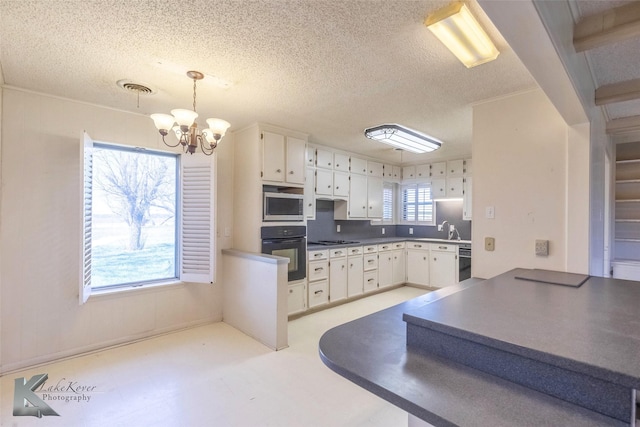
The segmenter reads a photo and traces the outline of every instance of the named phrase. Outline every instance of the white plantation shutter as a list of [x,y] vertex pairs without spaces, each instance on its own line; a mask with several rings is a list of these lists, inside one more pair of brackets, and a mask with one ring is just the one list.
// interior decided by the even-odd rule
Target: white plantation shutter
[[382,218],[383,222],[393,222],[393,202],[394,184],[385,181],[383,191],[383,214]]
[[402,187],[401,194],[401,222],[418,224],[433,225],[435,220],[434,215],[434,207],[430,183],[420,183],[422,184],[407,185]]
[[216,154],[212,156],[207,156],[200,154],[182,154],[181,159],[181,183],[182,189],[181,198],[180,257],[180,280],[187,282],[204,283],[213,283],[215,268],[215,246],[214,165]]
[[91,279],[92,219],[92,184],[93,162],[92,163],[93,139],[84,131],[80,142],[81,176],[81,195],[82,205],[81,218],[81,256],[79,292],[79,304],[85,304],[91,294]]

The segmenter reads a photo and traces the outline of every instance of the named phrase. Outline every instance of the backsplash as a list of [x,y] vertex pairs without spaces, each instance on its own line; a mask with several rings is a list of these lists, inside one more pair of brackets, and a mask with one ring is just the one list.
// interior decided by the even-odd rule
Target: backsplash
[[[372,225],[370,220],[334,220],[334,202],[326,200],[316,200],[316,219],[307,222],[307,241],[330,240],[347,240],[386,237],[410,237],[447,238],[447,231],[438,232],[436,226],[394,225]],[[440,224],[445,220],[454,225],[462,240],[471,240],[471,221],[462,220],[463,201],[459,200],[436,201],[436,223]],[[413,228],[413,234],[409,234],[409,228]],[[337,225],[340,225],[341,231],[337,232]],[[383,228],[385,233],[381,234]]]

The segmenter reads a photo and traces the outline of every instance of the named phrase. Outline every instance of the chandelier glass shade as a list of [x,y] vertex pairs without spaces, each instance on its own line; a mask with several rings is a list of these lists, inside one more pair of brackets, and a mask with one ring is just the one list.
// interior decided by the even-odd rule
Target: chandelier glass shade
[[[193,110],[181,109],[173,109],[170,114],[155,113],[150,116],[159,132],[162,136],[163,142],[170,147],[176,147],[181,144],[187,152],[193,154],[199,145],[204,155],[211,155],[231,124],[224,120],[216,118],[210,118],[206,120],[208,128],[200,130],[195,120],[198,116],[196,109],[196,82],[205,76],[197,71],[188,71],[187,76],[193,80]],[[178,141],[175,145],[167,142],[166,137],[171,129],[174,132]]]

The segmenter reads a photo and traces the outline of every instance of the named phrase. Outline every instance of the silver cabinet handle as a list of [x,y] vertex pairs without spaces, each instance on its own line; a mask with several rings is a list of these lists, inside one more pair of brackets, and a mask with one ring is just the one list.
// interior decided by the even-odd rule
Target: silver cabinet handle
[[372,263],[376,260],[368,260],[368,263]]
[[311,207],[312,205],[312,203],[309,203],[308,206]]
[[290,288],[289,293],[292,294],[293,292],[292,288],[291,290]]
[[437,248],[442,249],[447,249],[447,247],[445,246],[440,246]]
[[426,261],[426,257],[422,257],[424,258],[422,259]]
[[370,282],[374,280],[375,279],[368,279],[368,282]]
[[328,162],[327,165],[330,166],[331,166],[331,162]]
[[314,254],[314,257],[318,257],[322,256],[322,253],[318,253]]
[[276,172],[279,173],[281,172],[281,169],[277,169]]
[[342,254],[342,251],[336,251],[335,254]]
[[323,270],[323,267],[318,267],[317,269],[316,267],[314,271],[317,271],[315,272]]
[[337,167],[339,167],[339,164],[334,165]]
[[387,249],[389,247],[385,245],[386,246],[381,247],[384,249]]
[[420,244],[415,244],[414,247],[416,248],[420,248],[423,246]]
[[323,290],[318,290],[313,293],[316,295],[323,293]]
[[294,171],[290,171],[289,174],[294,174]]

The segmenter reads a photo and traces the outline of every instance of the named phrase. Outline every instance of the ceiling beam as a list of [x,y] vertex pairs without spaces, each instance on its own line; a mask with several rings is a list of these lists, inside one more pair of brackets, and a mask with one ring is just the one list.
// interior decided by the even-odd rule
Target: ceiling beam
[[619,135],[634,132],[640,131],[640,116],[632,116],[611,120],[606,123],[606,133],[610,135]]
[[628,81],[622,82],[601,86],[595,90],[595,105],[599,106],[619,102],[640,99],[640,79],[636,79]]
[[586,17],[575,25],[573,41],[576,52],[580,52],[613,43],[633,37],[640,37],[640,2],[631,2],[631,3],[618,7],[610,9],[601,13]]

